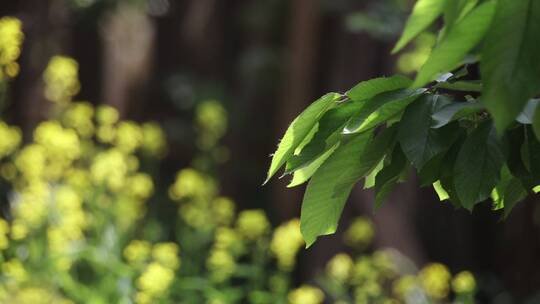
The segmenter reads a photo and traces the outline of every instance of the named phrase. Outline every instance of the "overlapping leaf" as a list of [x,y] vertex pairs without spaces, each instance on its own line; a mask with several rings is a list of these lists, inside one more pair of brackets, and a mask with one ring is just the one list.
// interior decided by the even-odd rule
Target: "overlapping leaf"
[[540,44],[538,38],[540,31],[540,1],[534,0],[498,0],[496,11],[492,26],[488,32],[482,53],[482,60],[480,64],[482,79],[484,83],[484,88],[482,100],[494,118],[497,129],[501,132],[510,125],[522,110],[527,101],[540,92]]

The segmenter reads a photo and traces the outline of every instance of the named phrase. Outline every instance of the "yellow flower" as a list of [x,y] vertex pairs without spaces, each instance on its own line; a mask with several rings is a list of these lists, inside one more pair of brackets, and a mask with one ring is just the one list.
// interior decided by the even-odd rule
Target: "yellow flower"
[[0,250],[2,250],[8,248],[9,244],[9,240],[7,236],[9,233],[9,225],[5,220],[0,218]]
[[19,57],[21,50],[21,45],[24,38],[24,34],[22,32],[22,25],[20,20],[16,18],[10,17],[4,17],[0,19],[0,66],[8,65],[14,62]]
[[134,240],[129,243],[129,245],[124,249],[123,254],[124,256],[129,263],[133,265],[139,264],[145,261],[149,258],[151,250],[151,245],[149,242],[141,240]]
[[455,276],[452,281],[452,287],[454,291],[458,294],[463,294],[472,293],[475,291],[476,287],[476,281],[474,276],[471,272],[467,271],[462,271]]
[[354,265],[352,272],[352,282],[355,284],[360,285],[370,281],[377,281],[379,277],[379,273],[373,264],[371,257],[367,256],[362,256],[357,259]]
[[21,131],[15,127],[11,127],[4,123],[5,122],[0,121],[0,138],[3,140],[0,140],[0,160],[4,157],[9,155],[17,148],[21,141]]
[[80,85],[78,77],[78,64],[74,59],[63,56],[53,56],[47,66],[44,73],[43,78],[45,82],[45,95],[49,100],[59,104],[65,104],[71,101],[71,98],[78,93],[80,89]]
[[227,114],[221,103],[215,100],[211,100],[201,103],[196,110],[196,121],[197,125],[201,131],[199,138],[199,146],[203,149],[209,148],[215,144],[220,137],[221,139],[227,128]]
[[393,291],[394,295],[400,299],[405,300],[409,298],[411,293],[415,290],[414,289],[418,288],[418,282],[416,277],[412,275],[406,275],[401,277],[393,283]]
[[300,230],[300,223],[299,219],[294,219],[282,224],[275,229],[270,246],[270,249],[277,259],[278,265],[279,268],[286,271],[290,271],[295,264],[296,253],[303,247],[304,243]]
[[308,285],[302,285],[302,286],[289,292],[288,296],[288,300],[290,304],[321,304],[324,300],[324,293],[319,289],[315,287]]
[[25,281],[27,277],[27,273],[22,263],[17,259],[11,259],[2,264],[2,270],[4,274],[16,281],[19,282]]
[[209,270],[211,277],[214,281],[221,282],[229,279],[234,272],[236,268],[236,263],[233,257],[230,253],[225,250],[213,248],[206,262],[207,269]]
[[94,113],[94,108],[90,103],[86,102],[78,102],[70,105],[70,106],[64,113],[62,118],[65,125],[76,130],[79,135],[84,138],[87,138],[92,136],[94,132],[94,125],[92,120]]
[[132,176],[127,179],[127,191],[133,196],[140,199],[146,199],[152,195],[154,187],[151,177],[147,174],[139,173]]
[[116,132],[116,136],[114,140],[114,143],[118,149],[127,153],[131,153],[139,147],[141,146],[143,139],[143,134],[141,129],[136,123],[129,121],[123,121],[118,124]]
[[238,217],[236,226],[239,233],[249,240],[255,240],[261,237],[268,232],[270,228],[270,224],[263,210],[257,209],[255,210],[247,210],[240,212]]
[[69,300],[62,297],[54,292],[53,289],[48,289],[40,287],[24,287],[20,289],[16,290],[10,290],[10,294],[4,303],[31,304],[48,304],[52,303],[59,304],[73,304],[73,302]]
[[161,295],[167,291],[174,278],[174,271],[156,262],[153,262],[148,265],[142,275],[138,278],[137,283],[138,288],[145,293],[152,297],[155,297]]
[[143,123],[142,128],[143,138],[142,149],[150,154],[158,157],[162,156],[165,152],[166,148],[166,140],[165,135],[163,131],[160,126],[156,123]]
[[161,264],[166,267],[172,269],[176,269],[180,266],[179,251],[178,245],[175,243],[170,242],[166,243],[159,243],[155,245],[152,251],[152,255],[153,259]]
[[32,228],[37,228],[43,221],[46,218],[48,210],[48,203],[50,196],[50,191],[49,187],[46,183],[37,181],[30,184],[20,192],[14,201],[13,208],[13,213],[16,219],[20,220]]
[[16,167],[20,170],[27,180],[33,180],[41,178],[45,169],[46,161],[46,152],[45,148],[36,144],[28,145],[21,150],[16,157],[15,162]]
[[234,230],[230,228],[226,227],[218,227],[215,232],[214,247],[215,249],[219,249],[238,254],[244,250],[244,247],[242,241]]
[[112,190],[118,190],[124,185],[128,171],[128,165],[126,157],[123,153],[116,149],[110,149],[100,153],[95,157],[90,169],[92,179],[94,183],[107,185]]
[[214,195],[215,191],[215,184],[210,178],[193,169],[187,168],[178,172],[175,182],[169,189],[169,196],[174,200],[179,200],[189,198],[195,198],[204,200]]
[[235,204],[231,199],[223,197],[217,197],[212,203],[212,210],[214,214],[216,222],[223,225],[229,225],[234,218],[235,214]]
[[81,152],[79,139],[77,135],[73,130],[64,128],[56,121],[46,121],[37,126],[34,132],[34,141],[44,147],[49,158],[60,160],[64,160],[69,162],[78,158]]
[[372,258],[374,267],[384,276],[388,278],[392,277],[395,274],[396,266],[393,259],[392,251],[386,250],[378,250],[373,253]]
[[347,280],[350,276],[354,264],[350,256],[344,253],[341,253],[334,256],[328,263],[326,267],[327,272],[330,277],[338,281],[343,282]]
[[27,235],[28,233],[28,229],[27,225],[20,220],[17,219],[12,222],[11,231],[11,238],[14,240],[20,240],[24,239]]
[[372,222],[368,218],[364,217],[357,217],[353,222],[346,231],[344,236],[346,244],[352,247],[359,248],[364,248],[370,244],[374,236],[374,230]]
[[99,124],[104,125],[112,125],[114,124],[118,121],[119,117],[119,112],[113,107],[106,105],[101,105],[97,107],[96,116],[96,118]]
[[442,264],[438,263],[433,263],[426,266],[420,271],[419,276],[419,280],[421,285],[428,295],[436,299],[442,299],[448,296],[449,291],[449,287],[451,275],[447,267]]

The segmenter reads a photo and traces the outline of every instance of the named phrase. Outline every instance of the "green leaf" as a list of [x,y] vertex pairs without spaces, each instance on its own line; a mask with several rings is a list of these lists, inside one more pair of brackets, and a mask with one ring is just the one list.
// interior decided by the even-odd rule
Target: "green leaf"
[[447,105],[451,103],[450,99],[440,95],[425,95],[407,107],[402,117],[398,134],[398,141],[399,141],[404,153],[412,164],[420,171],[425,163],[440,153],[448,149],[456,138],[458,134],[457,129],[451,126],[435,129],[431,128],[433,123],[432,118],[432,114]]
[[386,166],[376,175],[375,182],[375,209],[380,208],[390,193],[397,182],[399,181],[407,167],[406,158],[398,144],[392,153],[390,163]]
[[351,101],[353,100],[340,104],[324,113],[324,114],[319,121],[317,130],[310,140],[297,155],[293,155],[287,162],[286,169],[286,173],[290,173],[294,171],[309,165],[323,154],[333,147],[338,143],[342,136],[342,129],[351,117],[354,114],[360,110],[364,103],[364,101]]
[[415,5],[411,14],[406,23],[405,28],[398,42],[392,51],[392,53],[396,53],[422,32],[436,20],[442,13],[446,4],[446,0],[418,0]]
[[353,135],[348,137],[349,141],[341,144],[336,150],[323,164],[316,172],[311,179],[308,184],[304,197],[301,210],[301,232],[308,248],[314,243],[318,236],[331,234],[336,231],[339,219],[345,203],[356,181],[349,181],[349,184],[344,191],[336,195],[334,190],[337,185],[343,182],[341,178],[342,173],[348,168],[359,166],[361,159],[350,155],[360,155],[370,140],[372,133],[365,133],[363,134]]
[[364,186],[363,188],[365,189],[369,189],[375,186],[375,179],[377,174],[383,169],[384,165],[384,159],[385,161],[384,157],[375,167],[365,178]]
[[540,1],[534,0],[499,0],[492,25],[487,35],[482,54],[480,69],[485,88],[483,93],[482,100],[492,115],[499,133],[509,126],[522,110],[528,100],[536,95],[540,88],[540,44],[538,38],[540,31]]
[[450,197],[448,193],[443,187],[440,181],[438,179],[437,181],[433,183],[433,187],[436,192],[438,196],[440,201],[448,200]]
[[278,146],[277,150],[273,156],[272,160],[265,183],[266,183],[293,154],[295,150],[303,141],[324,113],[335,104],[335,100],[339,98],[341,94],[335,93],[330,93],[325,95],[313,103],[307,108],[292,122]]
[[535,112],[533,121],[532,126],[537,139],[540,140],[540,106],[537,106]]
[[444,12],[445,30],[446,31],[457,21],[458,21],[465,16],[475,7],[479,0],[453,0],[451,1],[447,1]]
[[504,208],[504,217],[507,218],[513,208],[518,202],[523,200],[527,196],[527,192],[521,183],[520,180],[513,176],[510,171],[506,166],[503,166],[501,173],[501,178],[499,182],[496,187],[492,190],[491,197],[494,202],[494,209],[496,210]]
[[480,82],[476,81],[455,81],[453,82],[442,82],[438,83],[435,87],[439,89],[443,89],[455,91],[470,92],[481,92],[483,87],[483,86]]
[[442,41],[434,48],[430,56],[419,71],[413,85],[415,88],[420,87],[431,81],[440,74],[450,71],[460,65],[467,54],[470,51],[480,42],[489,27],[495,8],[495,1],[488,1],[477,7],[453,26]]
[[330,156],[338,147],[340,143],[336,143],[336,144],[314,160],[308,165],[295,171],[293,174],[293,178],[287,187],[291,188],[302,184],[309,180],[316,171]]
[[377,164],[380,163],[390,149],[394,146],[397,130],[395,126],[393,126],[383,130],[376,136],[371,139],[361,154],[357,156],[350,156],[352,157],[356,157],[360,159],[359,163],[357,166],[346,168],[340,177],[340,183],[336,184],[335,191],[336,195],[346,190],[352,180],[356,181],[364,177],[376,168]]
[[442,152],[435,156],[427,162],[422,168],[422,169],[417,172],[418,177],[420,186],[423,187],[431,185],[437,181],[440,177],[440,172],[442,163],[445,158],[446,153]]
[[376,78],[361,82],[348,91],[346,94],[349,98],[355,101],[363,101],[372,98],[381,93],[406,88],[410,86],[412,82],[409,78],[400,75],[396,75],[388,78],[384,77]]
[[540,99],[530,99],[526,104],[523,110],[518,116],[516,119],[519,123],[524,124],[533,124],[534,118],[533,118],[538,106]]
[[444,126],[451,122],[456,120],[479,112],[483,110],[483,106],[481,104],[473,102],[455,102],[444,106],[437,111],[433,113],[432,118],[433,123],[431,127],[434,128],[439,128]]
[[354,116],[344,129],[344,133],[346,134],[363,132],[371,129],[386,121],[401,112],[405,107],[418,98],[421,94],[425,92],[425,89],[400,89],[398,90],[382,93],[367,101],[359,113]]
[[499,180],[501,167],[505,160],[502,145],[497,138],[495,130],[490,121],[486,121],[476,128],[465,141],[459,152],[454,168],[454,183],[457,195],[463,206],[471,211],[475,204],[487,198]]

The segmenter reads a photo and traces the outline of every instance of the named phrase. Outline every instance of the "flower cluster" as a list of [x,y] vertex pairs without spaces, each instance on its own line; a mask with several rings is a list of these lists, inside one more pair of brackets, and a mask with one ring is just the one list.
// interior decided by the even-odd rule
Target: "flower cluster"
[[24,37],[22,30],[22,25],[20,20],[12,17],[4,17],[0,19],[0,80],[12,78],[18,75],[20,69],[18,63],[15,61],[18,59],[21,52],[21,47]]
[[364,252],[374,235],[374,229],[370,221],[362,216],[354,220],[344,235],[345,241],[353,250],[360,253],[357,257],[344,253],[337,254],[327,263],[326,272],[320,280],[322,289],[337,303],[350,303],[350,299],[354,299],[354,303],[380,303],[391,304],[424,302],[429,303],[451,303],[452,290],[455,299],[459,299],[463,303],[474,303],[474,296],[476,285],[474,276],[468,271],[460,272],[453,277],[448,268],[441,263],[431,263],[417,271],[411,271],[412,262],[396,251],[388,249],[375,251],[371,255]]
[[78,77],[78,72],[79,68],[78,64],[74,59],[64,56],[54,56],[49,62],[45,70],[43,77],[45,84],[45,96],[51,101],[60,104],[68,103],[80,90],[80,85]]

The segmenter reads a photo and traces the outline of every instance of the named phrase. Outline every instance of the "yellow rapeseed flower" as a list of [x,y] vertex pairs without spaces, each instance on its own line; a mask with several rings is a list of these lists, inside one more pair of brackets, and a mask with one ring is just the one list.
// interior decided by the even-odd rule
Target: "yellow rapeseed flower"
[[446,298],[449,292],[451,275],[448,269],[445,265],[438,263],[433,263],[424,267],[420,272],[418,276],[421,285],[428,295],[436,299],[441,299]]
[[0,121],[0,159],[11,154],[18,146],[20,144],[22,135],[20,130],[15,127],[11,127],[4,123],[5,122]]
[[205,200],[214,195],[215,191],[215,185],[213,180],[194,169],[188,168],[178,172],[174,183],[169,190],[169,196],[174,200],[178,200],[190,198]]
[[107,105],[100,105],[99,107],[98,105],[96,112],[96,116],[97,122],[101,125],[112,125],[116,123],[119,119],[119,114],[118,110],[111,106]]
[[417,287],[418,289],[418,281],[416,277],[412,275],[403,275],[405,276],[401,276],[398,280],[394,281],[393,286],[393,292],[396,297],[402,300],[405,300],[410,297],[410,295]]
[[452,281],[452,287],[454,291],[458,294],[465,294],[472,293],[475,291],[476,287],[476,281],[474,276],[471,272],[467,271],[462,271],[455,276]]
[[0,250],[2,250],[8,248],[9,244],[8,233],[9,235],[9,224],[5,220],[0,218]]
[[18,282],[22,282],[26,280],[28,275],[23,265],[20,260],[16,259],[11,259],[2,264],[2,272],[8,277]]
[[140,290],[152,297],[155,297],[161,295],[167,291],[174,278],[174,271],[156,262],[151,262],[146,268],[142,274],[137,281],[137,285]]
[[346,231],[344,237],[345,243],[349,246],[362,249],[369,245],[373,238],[375,233],[372,221],[365,217],[357,217],[352,223]]
[[142,145],[143,139],[143,135],[141,127],[135,123],[130,121],[123,121],[118,124],[116,131],[116,135],[114,141],[115,146],[122,151],[126,153],[131,153],[135,150]]
[[216,141],[223,136],[227,128],[227,113],[221,103],[215,100],[208,100],[198,105],[196,112],[196,123],[201,132],[199,135],[199,144],[200,148],[205,149],[209,148],[215,145]]
[[43,77],[45,84],[45,96],[51,101],[60,104],[65,104],[71,101],[71,98],[78,93],[80,89],[80,85],[78,77],[78,71],[79,67],[77,62],[73,59],[65,56],[53,56],[50,60],[45,70]]
[[210,273],[211,278],[215,281],[220,282],[227,280],[234,272],[236,268],[236,263],[233,256],[229,252],[225,250],[213,248],[206,262],[206,266]]
[[166,149],[166,138],[164,132],[160,126],[156,123],[151,122],[149,123],[143,123],[142,128],[143,138],[142,149],[151,155],[158,157],[160,157],[165,153]]
[[4,17],[0,19],[0,66],[8,65],[18,59],[21,51],[21,45],[24,38],[24,34],[22,32],[22,24],[20,20],[16,18],[12,17]]
[[140,199],[146,199],[152,195],[154,188],[153,182],[151,178],[148,174],[142,173],[138,173],[134,175],[127,178],[126,186],[127,193],[129,193],[133,196]]
[[344,253],[339,253],[332,258],[328,263],[326,267],[326,270],[329,276],[334,279],[341,282],[345,282],[351,275],[354,264],[353,261],[349,255]]
[[63,122],[66,126],[74,129],[80,136],[84,138],[88,138],[92,136],[94,132],[94,125],[93,121],[94,109],[90,103],[86,102],[77,102],[71,104],[68,109],[64,112],[62,118]]
[[270,229],[270,224],[263,210],[257,209],[253,210],[246,210],[239,213],[236,225],[238,232],[248,240],[255,240],[261,237],[267,233]]
[[289,292],[288,297],[289,304],[319,304],[323,303],[324,299],[324,293],[319,289],[315,287],[308,285],[302,285],[302,286]]
[[152,258],[164,266],[171,269],[177,269],[180,265],[179,252],[179,248],[177,244],[172,242],[168,242],[166,243],[159,243],[155,245],[152,250]]
[[94,183],[107,185],[112,190],[118,190],[124,186],[128,172],[128,163],[125,154],[118,150],[113,148],[98,154],[94,159],[90,169],[91,177]]
[[286,271],[290,271],[294,267],[295,263],[296,255],[305,243],[304,242],[300,230],[300,223],[299,219],[294,219],[282,224],[275,229],[270,246],[271,251],[277,259],[278,265],[279,268]]
[[132,265],[137,265],[145,261],[149,258],[152,247],[150,243],[146,241],[142,240],[132,240],[124,250],[123,254],[127,261]]
[[219,197],[214,199],[212,203],[212,207],[211,208],[215,218],[215,220],[218,224],[225,225],[229,225],[233,221],[235,214],[235,206],[234,202],[230,199],[225,197]]

